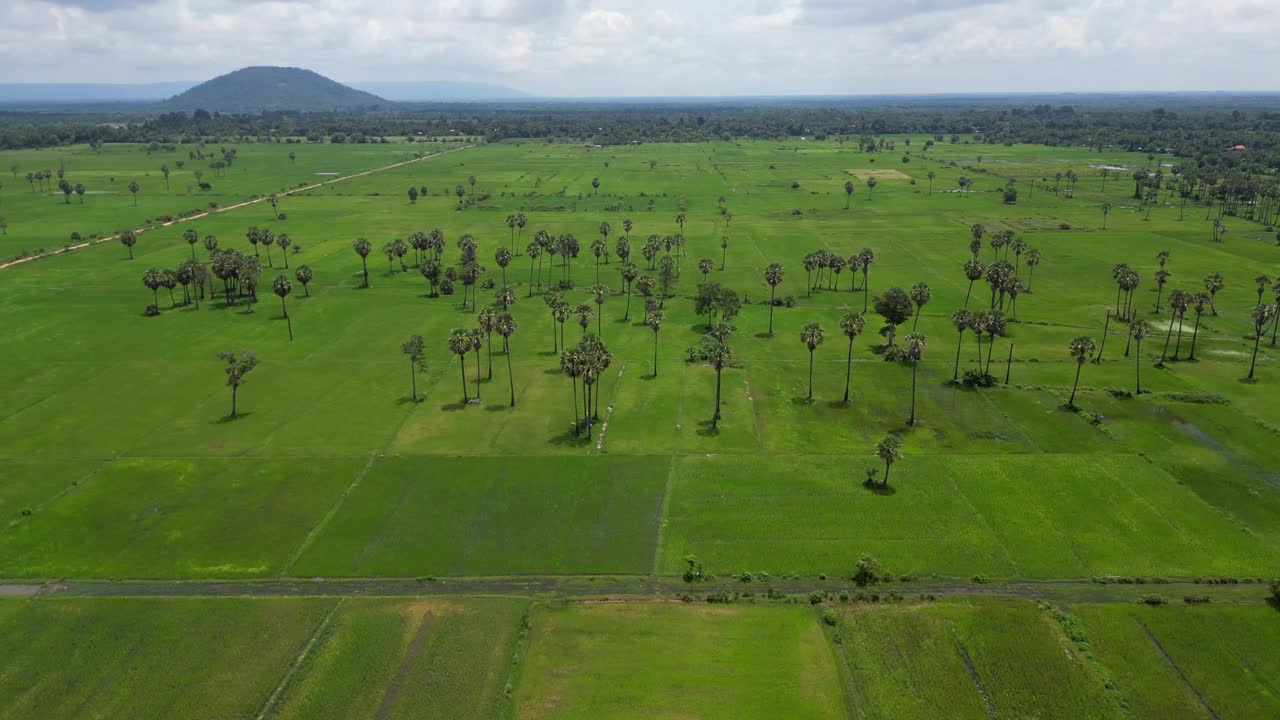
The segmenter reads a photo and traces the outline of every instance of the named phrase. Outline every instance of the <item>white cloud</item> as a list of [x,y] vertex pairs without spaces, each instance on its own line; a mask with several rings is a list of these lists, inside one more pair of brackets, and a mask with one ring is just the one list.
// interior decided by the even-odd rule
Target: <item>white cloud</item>
[[1227,89],[1277,90],[1271,35],[1280,25],[1280,4],[1272,0],[909,0],[698,0],[249,0],[0,0],[0,82],[201,80],[251,63],[305,66],[340,80],[466,79],[501,83],[547,95],[739,94]]

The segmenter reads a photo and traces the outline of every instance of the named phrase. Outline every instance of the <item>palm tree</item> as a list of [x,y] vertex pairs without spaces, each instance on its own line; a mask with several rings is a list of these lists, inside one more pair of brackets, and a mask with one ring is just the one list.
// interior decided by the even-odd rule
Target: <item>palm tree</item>
[[936,177],[936,171],[930,170],[927,174],[928,184],[928,195],[931,196],[932,192],[932,184]]
[[606,222],[601,222],[599,226],[598,231],[602,238],[604,246],[603,252],[605,264],[609,264],[609,257],[607,241],[609,236],[613,229],[610,223]]
[[1256,305],[1251,314],[1255,331],[1255,346],[1252,355],[1250,369],[1246,381],[1253,382],[1259,344],[1267,326],[1278,311],[1276,305]]
[[927,283],[921,282],[917,282],[912,288],[909,294],[912,301],[916,308],[913,324],[913,332],[918,326],[918,322],[921,310],[928,303],[931,298],[931,290]]
[[1221,273],[1216,272],[1208,274],[1204,279],[1204,286],[1209,295],[1209,302],[1211,313],[1215,317],[1218,315],[1214,301],[1217,293],[1225,287],[1225,282],[1224,277]]
[[863,277],[864,305],[864,315],[867,311],[868,305],[869,282],[868,279],[869,269],[876,259],[875,252],[869,248],[864,248],[858,252],[858,265]]
[[697,263],[699,271],[704,275],[704,282],[708,279],[708,275],[714,268],[714,261],[710,258],[700,258]]
[[1102,229],[1105,230],[1107,229],[1107,219],[1110,212],[1112,208],[1112,204],[1109,202],[1104,202],[1101,207],[1103,218],[1103,222]]
[[715,408],[712,425],[713,429],[718,428],[718,421],[721,416],[721,401],[722,371],[732,360],[732,351],[722,338],[708,337],[699,350],[703,360],[712,366],[716,373],[716,391]]
[[593,294],[595,303],[597,306],[595,313],[597,320],[597,335],[602,337],[603,304],[605,303],[610,291],[607,286],[600,284],[596,284],[589,289]]
[[764,279],[770,288],[769,317],[769,322],[768,335],[773,336],[773,325],[774,309],[776,298],[776,288],[782,281],[784,277],[784,271],[783,266],[779,263],[774,262],[768,265],[764,271]]
[[84,197],[87,191],[86,187],[81,183],[76,183],[73,189],[79,200],[82,205],[84,204]]
[[951,320],[958,333],[958,338],[957,349],[953,374],[953,382],[958,382],[958,368],[959,364],[963,338],[963,334],[966,329],[973,328],[976,333],[980,332],[978,328],[975,324],[975,315],[965,308],[961,308],[952,313]]
[[476,175],[472,175],[468,177],[467,181],[470,186],[470,195],[474,196],[474,190],[477,180]]
[[902,444],[902,438],[895,434],[889,434],[875,444],[875,454],[885,463],[885,471],[880,485],[887,486],[891,467],[894,463],[902,458],[901,448]]
[[1161,304],[1163,288],[1172,274],[1171,272],[1163,269],[1159,269],[1154,274],[1154,278],[1157,285],[1158,291],[1155,307],[1155,312],[1158,313],[1161,311]]
[[[1181,341],[1185,316],[1185,312],[1189,309],[1195,298],[1193,294],[1187,291],[1179,290],[1175,290],[1170,296],[1169,301],[1172,311],[1178,322],[1178,326],[1177,339],[1175,345],[1175,352],[1173,357],[1174,361],[1179,359]],[[1173,317],[1170,317],[1170,325],[1172,326]]]
[[620,269],[620,273],[624,283],[624,291],[626,295],[626,307],[623,320],[628,322],[629,318],[630,299],[632,294],[631,290],[632,284],[639,276],[639,270],[636,264],[628,260],[623,262]]
[[505,220],[505,224],[509,231],[510,250],[514,255],[515,247],[515,231],[517,219],[515,214],[509,214]]
[[518,330],[518,323],[509,312],[504,312],[495,319],[494,328],[503,339],[503,351],[507,358],[510,392],[510,406],[515,408],[516,402],[514,392],[514,376],[512,371],[511,354],[509,341],[511,336]]
[[595,311],[590,305],[584,304],[579,304],[572,310],[578,317],[583,336],[586,335],[590,320],[595,316]]
[[119,241],[128,249],[129,255],[129,259],[134,259],[133,248],[137,241],[137,235],[132,231],[124,231],[119,236]]
[[133,202],[133,206],[137,207],[137,194],[140,188],[136,181],[131,181],[128,186],[128,190],[132,195]]
[[468,338],[470,342],[470,346],[475,355],[476,367],[476,381],[477,389],[476,400],[480,401],[481,387],[480,389],[481,377],[480,351],[484,346],[484,339],[486,334],[481,328],[474,328],[468,331]]
[[290,293],[292,288],[291,284],[286,276],[282,274],[276,277],[273,282],[273,292],[282,300],[282,310],[283,316],[287,323],[289,339],[293,339],[291,327],[291,320],[288,314],[287,309],[286,296]]
[[189,243],[192,259],[195,260],[195,246],[199,241],[199,233],[193,228],[189,228],[184,231],[182,236],[185,242]]
[[907,336],[904,340],[907,346],[906,358],[912,365],[912,391],[911,410],[907,425],[915,425],[916,392],[917,382],[916,383],[918,365],[926,345],[926,335],[914,332]]
[[487,358],[488,364],[487,375],[487,379],[492,380],[492,355],[491,336],[496,327],[497,312],[490,308],[484,308],[479,311],[476,318],[480,331],[484,333],[487,349]]
[[986,271],[986,265],[976,256],[965,262],[964,270],[969,282],[964,305],[967,309],[972,289],[975,282],[983,277]]
[[1071,356],[1076,360],[1077,368],[1073,389],[1067,405],[1071,409],[1075,409],[1074,401],[1082,368],[1085,362],[1090,359],[1096,348],[1096,342],[1090,337],[1081,335],[1074,338],[1070,343],[1068,348]]
[[411,335],[408,340],[401,345],[402,352],[408,357],[411,370],[411,398],[414,403],[418,402],[416,391],[416,374],[420,371],[426,372],[426,364],[423,356],[424,340],[421,335]]
[[1026,254],[1027,256],[1025,262],[1029,269],[1029,273],[1025,290],[1028,294],[1032,292],[1031,286],[1035,268],[1041,263],[1042,256],[1040,251],[1035,248],[1030,248]]
[[1266,290],[1271,283],[1271,278],[1264,274],[1255,277],[1254,281],[1256,286],[1257,302],[1256,304],[1260,306],[1262,303],[1262,298]]
[[1193,308],[1195,312],[1195,320],[1193,328],[1193,335],[1188,360],[1195,361],[1195,355],[1196,343],[1198,335],[1198,329],[1205,306],[1209,299],[1208,293],[1198,292],[1193,295]]
[[679,228],[680,235],[684,235],[683,234],[684,227],[687,220],[687,215],[683,212],[679,212],[676,217],[675,220]]
[[867,179],[866,184],[868,188],[868,200],[871,201],[872,192],[877,184],[877,179],[873,176]]
[[304,264],[295,269],[295,279],[303,285],[304,289],[304,296],[309,297],[308,283],[313,279],[313,272],[309,265]]
[[276,244],[281,250],[284,261],[284,268],[288,270],[289,266],[287,249],[292,245],[292,239],[287,233],[282,233],[276,237]]
[[846,202],[845,209],[849,210],[852,195],[855,189],[855,187],[852,181],[846,181],[844,184],[844,190],[846,194]]
[[226,384],[232,388],[232,405],[230,417],[234,419],[237,415],[237,403],[238,387],[244,383],[246,376],[258,365],[258,357],[251,351],[243,350],[238,352],[221,352],[216,356],[226,364],[224,371],[227,376]]
[[[537,241],[532,241],[526,247],[526,254],[530,260],[530,275],[528,297],[532,297],[534,290],[534,271],[535,261],[541,256],[541,246]],[[538,288],[541,289],[541,276],[539,271],[538,276]]]
[[812,381],[813,377],[814,351],[822,344],[825,338],[824,331],[820,324],[816,322],[810,322],[805,324],[800,334],[800,338],[807,348],[810,354],[808,393],[806,399],[811,401],[813,397]]
[[591,183],[593,190],[593,194],[598,194],[598,189],[600,185],[600,181],[598,177],[593,177]]
[[352,246],[355,253],[360,256],[362,261],[363,275],[363,283],[362,287],[366,288],[370,287],[368,278],[367,259],[372,250],[372,244],[365,238],[359,238],[354,241]]
[[653,333],[654,341],[654,350],[653,377],[657,378],[658,372],[658,337],[661,326],[664,319],[664,314],[659,310],[653,310],[646,314],[645,324],[649,326]]
[[142,275],[142,281],[144,285],[153,292],[153,305],[158,307],[158,290],[163,284],[163,273],[157,268],[150,268]]
[[866,320],[862,314],[846,313],[839,322],[840,329],[848,340],[846,371],[846,382],[843,399],[846,405],[849,401],[851,374],[852,352],[855,338],[864,330]]
[[1136,320],[1131,325],[1129,329],[1129,335],[1136,345],[1135,363],[1136,371],[1136,395],[1142,394],[1141,385],[1141,375],[1140,371],[1142,362],[1141,357],[1141,345],[1143,340],[1150,335],[1152,328],[1149,322],[1145,320]]
[[462,385],[464,390],[464,405],[470,402],[467,388],[465,366],[465,357],[471,350],[471,339],[469,330],[456,328],[451,331],[448,341],[449,350],[459,358]]

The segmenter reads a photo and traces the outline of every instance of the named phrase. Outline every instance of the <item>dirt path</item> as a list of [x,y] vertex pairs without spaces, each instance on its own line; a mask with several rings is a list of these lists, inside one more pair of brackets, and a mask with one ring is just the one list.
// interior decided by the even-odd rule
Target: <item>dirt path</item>
[[[464,150],[473,146],[469,144],[421,157],[399,162],[285,191],[274,193],[277,198],[304,192],[328,185],[362,177]],[[140,235],[151,229],[166,228],[173,225],[198,220],[214,214],[226,212],[267,201],[272,194],[270,193],[261,197],[214,209],[183,218],[178,218],[158,225],[135,229],[133,233]],[[120,235],[110,235],[90,241],[68,246],[42,253],[0,263],[0,270],[36,260],[84,248],[93,245],[116,240]]]
[[1014,598],[1071,603],[1137,603],[1144,594],[1159,593],[1174,601],[1184,595],[1207,595],[1217,604],[1263,603],[1267,594],[1265,586],[1254,584],[1220,585],[1196,584],[1188,581],[1146,585],[1099,584],[1086,580],[1042,581],[1014,581],[978,585],[959,579],[931,579],[883,584],[863,589],[841,579],[772,579],[767,582],[740,583],[730,578],[710,583],[688,584],[673,576],[564,576],[506,576],[502,577],[285,579],[255,580],[63,580],[55,582],[0,583],[0,596],[45,597],[405,597],[495,595],[526,596],[537,595],[567,598],[672,599],[686,593],[699,597],[723,591],[763,593],[768,590],[801,596],[817,590],[833,593],[877,592],[882,597],[893,591],[910,600],[924,595]]

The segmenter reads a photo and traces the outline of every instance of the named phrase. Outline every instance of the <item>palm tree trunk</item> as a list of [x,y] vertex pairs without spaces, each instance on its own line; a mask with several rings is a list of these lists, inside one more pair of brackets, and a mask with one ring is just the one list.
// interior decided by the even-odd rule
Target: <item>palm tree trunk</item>
[[853,338],[849,338],[846,373],[846,385],[845,385],[843,401],[846,405],[849,401],[849,396],[851,377],[851,364],[852,356]]
[[964,304],[964,308],[968,309],[967,308],[969,303],[974,281],[971,280],[967,290]]
[[1110,311],[1108,308],[1106,316],[1106,320],[1104,324],[1104,331],[1102,335],[1102,340],[1098,352],[1093,361],[1096,365],[1101,363],[1106,342],[1108,336],[1110,317]]
[[868,301],[869,285],[867,275],[867,273],[864,269],[863,275],[864,307],[864,313],[867,313]]
[[962,347],[963,333],[962,329],[958,334],[957,352],[956,352],[954,369],[953,374],[953,382],[958,382],[958,367],[959,365]]
[[465,368],[465,353],[459,355],[461,379],[464,392],[464,404],[469,403],[469,398],[466,381]]
[[480,399],[481,391],[480,384],[481,376],[480,355],[478,349],[475,353],[477,370],[476,370],[477,398],[478,401]]
[[1140,350],[1141,344],[1139,341],[1135,358],[1136,378],[1136,395],[1142,395],[1141,384],[1141,354]]
[[369,287],[368,275],[367,264],[367,259],[362,256],[363,279],[364,283],[364,287]]
[[717,367],[716,398],[715,411],[713,417],[713,428],[718,427],[718,421],[720,417],[721,397],[721,390],[722,370]]
[[1195,322],[1193,328],[1193,337],[1191,343],[1188,360],[1195,360],[1195,351],[1198,334],[1198,327],[1200,323],[1201,313],[1197,312]]
[[1259,344],[1263,333],[1260,332],[1256,334],[1255,341],[1255,347],[1252,354],[1251,364],[1249,373],[1246,380],[1252,381],[1254,378],[1254,374],[1256,366],[1256,359],[1257,357]]
[[771,285],[771,291],[769,307],[769,325],[768,332],[771,337],[773,334],[773,323],[776,292],[776,286]]
[[[505,351],[508,366],[509,382],[511,396],[510,397],[510,406],[515,408],[516,402],[514,392],[514,377],[512,371],[511,354],[508,346]],[[506,340],[504,337],[504,347],[506,344]]]
[[658,372],[658,333],[656,330],[654,333],[654,349],[653,376],[657,378]]
[[238,385],[232,385],[233,390],[232,401],[231,417],[233,418],[237,417],[237,401]]
[[571,386],[573,391],[574,421],[574,432],[577,437],[580,433],[580,428],[578,420],[578,411],[577,388],[577,379],[571,376]]
[[885,471],[881,485],[887,487],[889,478],[891,463],[889,460],[885,460]]
[[1178,361],[1180,353],[1180,347],[1183,331],[1184,313],[1179,311],[1178,324],[1178,330],[1177,339],[1175,345],[1175,353],[1173,359]]
[[1073,385],[1073,389],[1067,405],[1070,408],[1074,408],[1074,398],[1077,391],[1079,379],[1083,364],[1083,362],[1078,360],[1077,363],[1077,371]]
[[488,368],[487,371],[487,379],[492,380],[492,356],[491,337],[491,333],[486,332],[486,339],[487,349],[486,347]]
[[917,306],[913,322],[913,332],[915,332],[918,327],[918,322],[920,315],[921,310],[921,306]]
[[1166,337],[1166,341],[1163,348],[1160,360],[1156,365],[1163,368],[1167,355],[1167,348],[1171,338],[1173,326],[1173,322],[1171,317]]
[[628,282],[626,290],[626,304],[624,314],[624,322],[629,320],[629,310],[631,294],[630,288],[630,284]]
[[411,378],[411,396],[413,401],[417,403],[416,392],[416,371],[413,358],[410,358]]

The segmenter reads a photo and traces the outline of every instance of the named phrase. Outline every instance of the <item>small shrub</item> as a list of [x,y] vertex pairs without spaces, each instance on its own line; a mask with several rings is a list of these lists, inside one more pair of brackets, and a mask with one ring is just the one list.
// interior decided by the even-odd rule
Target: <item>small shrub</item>
[[1156,594],[1144,594],[1139,601],[1143,604],[1154,606],[1163,606],[1168,604],[1168,600],[1164,596]]
[[797,181],[792,181],[791,186],[790,184],[791,189],[799,189],[801,184]]
[[962,382],[965,386],[979,388],[988,388],[994,386],[997,382],[995,377],[987,373],[971,369],[963,371]]
[[839,619],[837,613],[833,610],[827,607],[822,614],[822,620],[825,625],[833,627],[837,625]]
[[1186,604],[1208,604],[1211,600],[1209,596],[1205,595],[1187,595],[1183,597]]
[[277,220],[282,221],[286,221],[288,218],[287,213],[280,212],[277,216]]
[[811,605],[816,605],[820,604],[824,601],[825,597],[824,593],[820,591],[814,591],[809,594],[808,598]]
[[1072,228],[1070,224],[1066,222],[1061,222],[1058,227],[1061,230],[1071,230]]
[[70,235],[70,240],[73,242],[79,242],[82,238],[80,233],[73,231]]
[[30,507],[24,507],[20,512],[21,517],[27,517],[31,516],[33,512]]
[[158,316],[160,313],[160,311],[156,304],[148,304],[145,309],[144,314],[148,317]]
[[1133,392],[1120,388],[1107,388],[1106,392],[1114,398],[1121,399],[1129,399],[1133,397]]
[[858,561],[855,573],[851,576],[851,580],[860,586],[865,586],[874,584],[878,581],[881,570],[879,562],[874,558],[870,556],[864,556]]
[[988,576],[982,574],[978,574],[971,577],[971,582],[975,584],[989,584],[990,580]]

